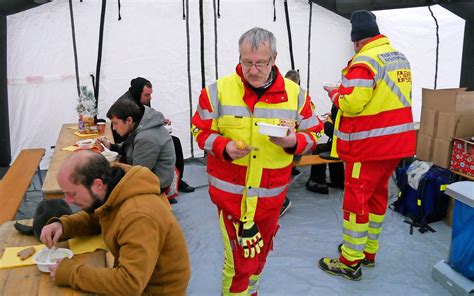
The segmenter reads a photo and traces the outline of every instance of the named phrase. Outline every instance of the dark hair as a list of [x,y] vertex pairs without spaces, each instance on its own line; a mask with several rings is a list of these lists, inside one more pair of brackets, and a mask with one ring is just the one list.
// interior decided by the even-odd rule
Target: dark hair
[[101,179],[105,184],[109,184],[112,178],[112,169],[108,160],[104,156],[99,153],[94,153],[89,155],[80,161],[77,162],[73,167],[70,176],[70,181],[75,184],[79,184],[84,186],[89,189],[95,179]]
[[144,78],[140,77],[135,77],[137,78],[132,79],[130,83],[129,93],[137,105],[141,106],[141,95],[145,86],[152,89],[152,85],[150,81]]
[[110,119],[115,117],[121,120],[125,120],[129,117],[133,117],[132,118],[134,122],[140,122],[142,115],[142,111],[140,107],[134,102],[130,100],[126,99],[119,99],[111,106],[106,115]]
[[300,83],[300,76],[298,71],[294,70],[290,70],[285,74],[285,78],[287,78],[291,80],[299,85]]

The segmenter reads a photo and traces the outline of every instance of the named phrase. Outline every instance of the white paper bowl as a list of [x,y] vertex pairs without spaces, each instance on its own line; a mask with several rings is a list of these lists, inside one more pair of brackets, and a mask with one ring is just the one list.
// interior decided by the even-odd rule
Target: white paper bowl
[[259,127],[259,132],[262,134],[274,137],[283,137],[287,136],[289,128],[288,126],[282,126],[270,124],[262,122],[258,122],[257,124]]
[[49,249],[46,247],[39,251],[33,258],[33,262],[37,264],[38,269],[42,272],[48,273],[50,272],[48,268],[48,267],[53,265],[57,263],[57,261],[58,261],[65,258],[71,258],[73,257],[73,253],[70,249],[62,248],[58,248],[54,250],[51,251],[51,254],[48,262],[46,262],[46,260],[48,256]]
[[335,88],[339,88],[340,84],[341,83],[327,82],[326,82],[322,84],[324,85],[322,86],[326,87]]
[[91,139],[87,139],[85,140],[81,140],[76,142],[76,143],[80,150],[81,149],[92,149],[95,145],[95,140]]
[[109,151],[105,150],[100,153],[110,162],[116,161],[118,158],[118,152],[107,150]]

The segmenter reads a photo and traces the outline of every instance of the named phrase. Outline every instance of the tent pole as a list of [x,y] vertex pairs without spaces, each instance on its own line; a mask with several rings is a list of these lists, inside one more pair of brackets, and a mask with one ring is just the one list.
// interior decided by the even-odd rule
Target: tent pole
[[8,93],[7,86],[8,88],[7,77],[7,25],[6,16],[0,13],[0,166],[9,166],[11,161],[11,148],[10,143],[9,124]]
[[[183,11],[183,19],[184,17],[186,21],[187,53],[187,70],[188,88],[189,112],[189,116],[190,124],[189,122],[190,130],[192,126],[191,119],[193,114],[192,99],[191,76],[190,53],[190,44],[189,21],[189,0],[185,0],[185,6],[186,10],[185,14]],[[194,148],[193,135],[189,132],[189,137],[191,149],[191,158],[194,158]]]

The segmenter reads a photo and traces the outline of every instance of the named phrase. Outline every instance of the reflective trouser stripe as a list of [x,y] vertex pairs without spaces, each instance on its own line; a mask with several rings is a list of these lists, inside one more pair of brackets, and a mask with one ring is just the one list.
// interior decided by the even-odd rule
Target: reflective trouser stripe
[[235,270],[233,250],[236,247],[232,245],[237,243],[229,237],[228,230],[225,224],[224,219],[228,219],[224,215],[222,210],[220,210],[219,215],[219,222],[223,241],[224,247],[224,265],[222,275],[222,296],[248,296],[248,290],[243,291],[235,293],[230,291],[232,284],[233,279],[235,275]]
[[350,213],[349,221],[344,219],[343,224],[343,239],[342,256],[346,259],[350,261],[358,261],[364,259],[365,256],[363,252],[366,247],[368,233],[369,223],[358,224],[356,221],[356,216],[354,213]]
[[258,290],[260,282],[260,275],[251,275],[250,278],[249,282],[249,286],[248,293],[251,295],[258,292]]
[[264,221],[256,222],[263,239],[264,244],[260,254],[253,258],[243,258],[242,249],[238,244],[237,230],[239,221],[232,218],[231,214],[221,208],[218,208],[220,228],[224,247],[224,262],[222,274],[222,295],[247,295],[257,292],[261,273],[263,271],[267,256],[271,249],[273,238],[277,229],[279,213],[271,214],[265,217]]
[[367,253],[376,254],[377,251],[379,247],[379,236],[382,230],[382,227],[385,215],[378,215],[370,213],[369,217],[368,238],[366,248],[365,250]]
[[[226,227],[224,221],[223,212],[222,209],[219,213],[219,222],[224,248],[224,259],[225,257],[224,263],[222,279],[222,289],[223,295],[239,295],[240,294],[230,294],[230,289],[232,282],[233,277],[235,276],[234,263],[234,259],[232,249],[232,243],[230,238],[227,232]],[[242,295],[247,295],[245,290],[245,292],[239,293]]]

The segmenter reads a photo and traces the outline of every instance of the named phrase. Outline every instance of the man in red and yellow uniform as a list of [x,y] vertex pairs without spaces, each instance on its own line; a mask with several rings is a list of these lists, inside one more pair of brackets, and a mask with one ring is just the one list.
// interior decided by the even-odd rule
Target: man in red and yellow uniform
[[[253,28],[242,35],[239,40],[240,61],[234,73],[221,79],[202,90],[196,112],[192,120],[192,131],[201,149],[206,150],[208,157],[207,169],[209,180],[209,193],[212,201],[217,207],[224,247],[225,259],[223,270],[223,295],[256,295],[260,278],[268,253],[272,248],[272,241],[277,231],[279,214],[290,179],[293,155],[309,152],[315,148],[322,126],[312,110],[309,96],[295,83],[283,77],[275,65],[277,53],[275,36],[270,32],[260,28]],[[284,123],[295,124],[284,137],[272,137],[259,133],[259,123],[278,125]]]
[[338,155],[346,163],[345,176],[345,187],[343,205],[343,243],[340,249],[341,253],[339,259],[323,258],[318,263],[324,271],[353,280],[361,280],[361,264],[368,266],[375,266],[375,256],[379,246],[378,238],[381,232],[388,201],[388,180],[401,158],[414,155],[416,143],[412,116],[411,81],[411,72],[409,63],[405,56],[391,46],[388,38],[380,34],[374,14],[368,11],[354,11],[351,16],[352,29],[351,36],[356,54],[342,71],[342,81],[339,88],[324,87],[332,101],[339,109],[335,124],[332,156]]

